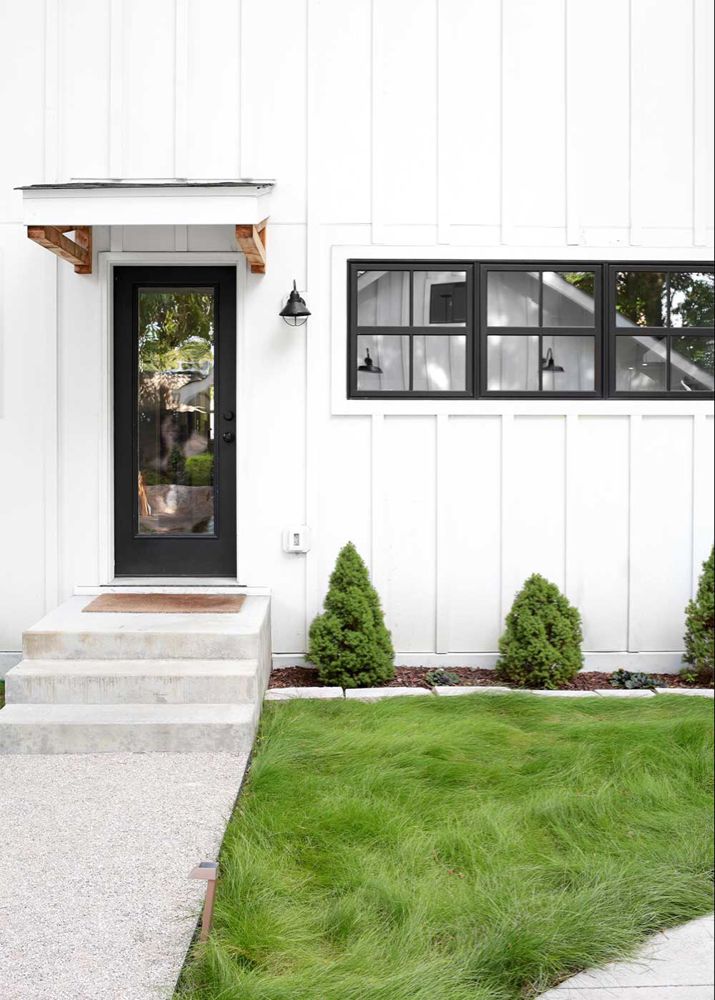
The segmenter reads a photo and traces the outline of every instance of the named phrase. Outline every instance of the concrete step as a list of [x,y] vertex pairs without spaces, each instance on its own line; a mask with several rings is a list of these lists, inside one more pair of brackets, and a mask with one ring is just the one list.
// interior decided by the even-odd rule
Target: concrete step
[[240,612],[233,614],[168,614],[104,613],[84,612],[83,608],[92,600],[91,595],[70,598],[28,630],[23,637],[24,659],[100,660],[173,659],[270,660],[270,597],[248,595]]
[[6,679],[6,701],[11,704],[229,704],[256,703],[263,695],[268,679],[268,663],[261,669],[257,660],[30,660],[22,662],[8,672]]
[[60,705],[10,704],[0,711],[0,754],[44,754],[122,752],[249,752],[254,738],[259,709],[252,705]]

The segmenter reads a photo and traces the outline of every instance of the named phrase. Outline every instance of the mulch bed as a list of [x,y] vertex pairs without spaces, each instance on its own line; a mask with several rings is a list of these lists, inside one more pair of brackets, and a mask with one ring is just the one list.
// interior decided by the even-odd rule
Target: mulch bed
[[[321,686],[316,668],[300,667],[274,668],[270,676],[269,688]],[[466,667],[451,667],[446,669],[449,674],[456,675],[459,679],[459,686],[508,686],[497,680],[492,670]],[[387,684],[375,686],[394,687],[431,687],[425,677],[435,668],[419,667],[396,667],[396,677]],[[564,687],[563,690],[596,690],[610,687],[609,681],[611,674],[602,672],[588,671],[578,674],[574,681]],[[648,674],[655,680],[658,687],[686,687],[698,685],[688,685],[676,674]]]

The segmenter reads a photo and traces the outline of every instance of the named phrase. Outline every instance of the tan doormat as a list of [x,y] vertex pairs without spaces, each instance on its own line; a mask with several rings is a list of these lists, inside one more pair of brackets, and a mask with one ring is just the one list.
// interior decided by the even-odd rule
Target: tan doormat
[[244,595],[166,593],[136,594],[117,594],[107,593],[94,599],[81,610],[85,612],[123,613],[236,613],[240,611],[245,599]]

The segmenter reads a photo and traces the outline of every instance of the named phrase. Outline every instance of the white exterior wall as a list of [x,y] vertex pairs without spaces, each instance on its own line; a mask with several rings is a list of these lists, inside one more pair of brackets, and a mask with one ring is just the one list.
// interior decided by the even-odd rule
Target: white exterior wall
[[[246,276],[239,329],[239,580],[272,589],[275,652],[300,655],[339,546],[352,538],[371,565],[402,662],[490,663],[512,595],[526,576],[538,570],[562,586],[583,612],[591,661],[621,666],[628,651],[652,654],[646,664],[677,664],[685,605],[713,538],[713,417],[710,403],[597,401],[346,401],[345,396],[345,261],[348,257],[709,260],[713,241],[713,0],[207,0],[0,0],[0,629],[0,650],[18,650],[21,631],[76,587],[105,583],[107,512],[105,270],[84,278],[26,239],[16,185],[88,177],[275,177],[266,276]],[[97,229],[96,251],[153,252],[235,250],[230,227]],[[276,315],[294,276],[314,314],[306,328],[291,330]],[[281,552],[281,529],[308,522],[314,546],[306,557]]]

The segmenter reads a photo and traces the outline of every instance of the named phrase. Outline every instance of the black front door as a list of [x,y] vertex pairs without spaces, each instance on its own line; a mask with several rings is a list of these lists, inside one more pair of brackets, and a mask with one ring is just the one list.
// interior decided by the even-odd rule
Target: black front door
[[115,573],[119,576],[236,576],[236,286],[235,269],[227,267],[118,267],[114,273],[114,357]]

